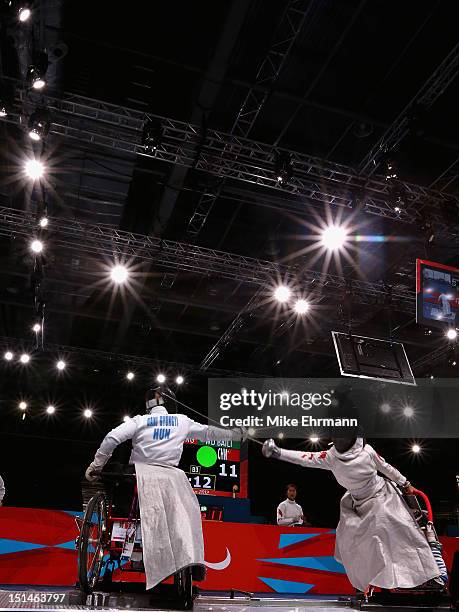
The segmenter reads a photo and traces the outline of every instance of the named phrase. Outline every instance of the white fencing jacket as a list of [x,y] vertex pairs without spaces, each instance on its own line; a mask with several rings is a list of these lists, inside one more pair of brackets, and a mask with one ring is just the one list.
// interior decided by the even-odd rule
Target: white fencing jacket
[[333,445],[328,451],[306,452],[280,449],[280,458],[285,461],[298,464],[304,467],[320,468],[332,471],[339,484],[349,491],[354,499],[363,499],[374,494],[384,486],[384,479],[377,474],[378,471],[391,480],[402,486],[408,481],[399,471],[388,463],[368,444],[364,444],[362,437],[357,439],[353,447],[344,453],[339,453]]
[[278,505],[277,512],[277,524],[283,526],[303,525],[303,518],[297,518],[304,514],[302,508],[298,503],[287,498],[287,499],[282,502]]
[[178,466],[181,457],[185,438],[197,438],[206,442],[213,440],[241,440],[241,430],[231,430],[201,424],[182,414],[169,414],[164,407],[158,406],[152,410],[151,414],[137,415],[109,432],[102,442],[91,465],[96,470],[100,470],[107,462],[118,445],[132,438],[133,449],[130,458],[130,463],[141,463],[155,465]]
[[5,494],[5,488],[3,479],[2,479],[0,475],[0,503],[3,499]]

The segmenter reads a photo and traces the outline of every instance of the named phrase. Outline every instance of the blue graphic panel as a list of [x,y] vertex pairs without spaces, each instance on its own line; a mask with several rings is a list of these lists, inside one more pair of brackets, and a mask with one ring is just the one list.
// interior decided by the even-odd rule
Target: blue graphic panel
[[314,585],[305,583],[283,580],[275,579],[271,578],[257,577],[262,581],[268,586],[278,593],[287,593],[304,594],[308,592]]
[[74,551],[76,550],[75,541],[76,540],[72,540],[65,542],[54,546],[54,547],[59,548],[68,549]]
[[279,549],[304,541],[323,535],[327,535],[334,532],[331,531],[329,532],[302,534],[281,534],[279,542]]
[[14,540],[0,538],[0,554],[8,554],[43,548],[45,548],[44,545]]
[[307,569],[321,570],[336,573],[345,573],[343,565],[339,563],[332,556],[325,556],[321,557],[298,557],[262,559],[257,560],[270,563],[275,563],[289,566],[306,568]]

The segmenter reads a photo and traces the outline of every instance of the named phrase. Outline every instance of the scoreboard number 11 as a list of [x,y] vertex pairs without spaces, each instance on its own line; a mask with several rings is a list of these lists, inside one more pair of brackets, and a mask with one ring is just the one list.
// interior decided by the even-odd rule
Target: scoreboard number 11
[[[226,468],[227,468],[226,464],[222,463],[221,465],[220,463],[220,469],[219,476],[225,477],[228,476]],[[237,478],[236,469],[236,465],[234,464],[229,465],[230,471],[229,477],[236,478]]]

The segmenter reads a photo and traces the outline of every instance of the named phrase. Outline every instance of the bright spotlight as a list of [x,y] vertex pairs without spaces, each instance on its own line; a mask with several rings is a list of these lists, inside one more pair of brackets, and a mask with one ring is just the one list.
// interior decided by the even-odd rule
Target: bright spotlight
[[284,434],[283,432],[279,432],[278,437],[278,439],[282,439],[284,438]]
[[291,294],[291,292],[289,288],[285,286],[281,285],[276,288],[274,292],[274,296],[277,301],[282,303],[288,301],[289,298]]
[[46,410],[47,413],[50,414],[54,414],[55,410],[55,407],[51,405],[49,405]]
[[333,251],[342,248],[346,241],[347,235],[348,237],[348,232],[341,226],[330,225],[322,232],[322,236],[321,241],[323,246],[329,250]]
[[412,407],[410,406],[406,406],[403,410],[403,415],[408,418],[412,418],[414,415],[414,411]]
[[27,408],[27,403],[25,401],[21,401],[18,406],[20,410],[26,410]]
[[309,440],[310,442],[315,444],[319,442],[319,437],[315,435],[311,435],[309,438]]
[[48,225],[48,218],[45,216],[40,219],[39,224],[41,228],[46,228]]
[[449,340],[455,340],[457,337],[457,333],[456,329],[452,328],[451,328],[447,330],[446,335]]
[[163,384],[166,380],[166,379],[165,375],[160,373],[160,374],[157,375],[156,380],[158,383]]
[[0,102],[0,118],[3,118],[7,116],[8,115],[8,111],[7,110],[6,105]]
[[39,323],[35,323],[33,326],[32,330],[36,333],[39,333],[41,330],[41,325]]
[[387,414],[391,411],[391,407],[388,403],[384,402],[386,403],[381,404],[380,409],[382,413]]
[[34,180],[38,179],[42,177],[44,173],[44,165],[39,161],[35,159],[29,159],[25,164],[25,169],[26,175],[30,178]]
[[61,371],[65,370],[66,364],[63,360],[59,360],[56,365],[57,369]]
[[130,371],[126,374],[126,378],[130,381],[134,379],[135,375],[132,371]]
[[7,361],[11,361],[13,358],[13,353],[10,351],[6,351],[4,355],[4,359]]
[[175,381],[177,385],[180,385],[184,383],[184,377],[180,375],[176,377],[176,381]]
[[129,415],[125,415],[123,419],[124,422],[126,422],[130,420],[130,416]]
[[413,444],[411,448],[412,452],[416,454],[420,453],[421,449],[421,447],[417,444]]
[[18,11],[18,18],[21,23],[28,21],[31,15],[31,9],[27,6],[21,6]]
[[30,359],[30,356],[28,354],[24,353],[25,354],[22,354],[20,358],[20,362],[23,364],[25,364],[29,363]]
[[296,313],[300,315],[304,314],[308,311],[310,306],[308,302],[306,300],[302,299],[298,299],[295,303],[294,305],[294,309]]
[[93,414],[92,410],[88,409],[85,409],[83,414],[85,418],[91,418]]
[[114,282],[118,284],[122,284],[123,283],[127,280],[128,276],[128,271],[126,267],[122,265],[116,265],[112,268],[111,273],[111,277]]
[[42,252],[43,250],[43,242],[37,239],[36,239],[31,242],[30,247],[33,252],[38,254]]

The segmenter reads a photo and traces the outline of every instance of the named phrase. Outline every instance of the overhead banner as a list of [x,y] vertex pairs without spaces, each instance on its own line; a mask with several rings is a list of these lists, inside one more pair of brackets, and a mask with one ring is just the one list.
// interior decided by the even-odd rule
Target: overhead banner
[[264,439],[272,437],[301,438],[314,436],[323,437],[343,437],[359,435],[374,438],[459,438],[459,412],[456,399],[459,395],[459,379],[419,379],[416,386],[398,385],[372,380],[356,379],[349,383],[343,383],[343,379],[310,379],[288,378],[262,379],[220,379],[208,379],[208,406],[209,423],[227,427],[246,427],[251,437]]

